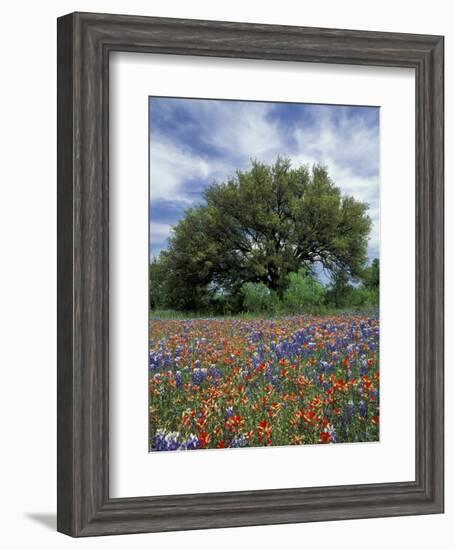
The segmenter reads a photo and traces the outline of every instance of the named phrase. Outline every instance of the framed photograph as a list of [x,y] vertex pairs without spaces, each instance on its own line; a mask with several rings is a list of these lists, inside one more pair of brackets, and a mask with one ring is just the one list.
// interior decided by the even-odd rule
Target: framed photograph
[[74,13],[58,19],[58,531],[75,537],[101,535],[440,513],[444,503],[443,393],[444,163],[443,37],[435,36],[83,13]]

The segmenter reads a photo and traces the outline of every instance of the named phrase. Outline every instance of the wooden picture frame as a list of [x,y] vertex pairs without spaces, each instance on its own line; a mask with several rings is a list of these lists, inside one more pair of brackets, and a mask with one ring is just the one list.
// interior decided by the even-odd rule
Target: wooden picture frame
[[[443,435],[443,279],[444,240],[443,209],[444,162],[443,123],[443,37],[405,34],[98,14],[74,13],[58,19],[58,531],[75,537],[84,536],[287,523],[437,513],[443,512],[444,458]],[[109,498],[109,330],[109,161],[108,83],[109,53],[115,51],[126,51],[221,57],[413,68],[416,74],[416,290],[415,481],[359,485],[126,498]]]

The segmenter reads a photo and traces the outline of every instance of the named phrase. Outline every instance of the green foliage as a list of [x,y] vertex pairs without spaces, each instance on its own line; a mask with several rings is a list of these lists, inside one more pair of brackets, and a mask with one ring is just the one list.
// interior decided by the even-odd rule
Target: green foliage
[[[333,275],[331,284],[327,287],[321,284],[311,269],[301,269],[296,273],[289,273],[282,298],[263,283],[245,282],[240,288],[238,294],[234,295],[214,290],[205,293],[198,301],[194,298],[196,289],[188,295],[181,293],[180,303],[177,295],[180,290],[177,286],[173,294],[169,293],[169,274],[165,268],[165,264],[158,259],[153,261],[150,267],[150,306],[153,311],[153,316],[160,318],[179,318],[209,316],[241,316],[245,314],[273,316],[291,314],[316,314],[331,310],[367,310],[379,307],[379,279],[366,278],[359,284],[353,285],[346,272],[338,271]],[[372,268],[378,274],[379,266],[377,261],[365,270],[366,277]],[[199,305],[193,309],[176,306],[176,304],[195,303]]]
[[279,309],[280,303],[279,299],[276,293],[268,288],[264,283],[255,283],[247,282],[242,285],[241,289],[241,293],[243,297],[243,301],[244,309],[248,312],[256,313],[265,312],[269,312],[274,313]]
[[371,266],[365,268],[363,272],[362,277],[363,283],[366,288],[373,289],[379,289],[380,276],[379,259],[373,259]]
[[323,309],[325,298],[325,288],[320,284],[315,276],[302,268],[296,273],[290,273],[288,277],[289,283],[283,297],[284,304],[287,310],[291,313],[317,313]]
[[348,274],[342,270],[336,270],[332,275],[332,283],[327,290],[326,295],[326,302],[329,307],[334,308],[344,308],[348,307],[351,301],[351,293],[353,289],[350,283]]
[[151,309],[156,309],[166,305],[167,298],[167,294],[165,286],[166,278],[166,271],[164,262],[154,258],[149,265],[149,305]]
[[378,289],[370,289],[365,287],[361,287],[356,289],[359,303],[353,304],[359,307],[363,308],[368,307],[379,307],[379,293]]
[[241,308],[242,286],[246,283],[261,283],[282,298],[288,284],[288,275],[319,262],[330,271],[343,270],[351,277],[360,277],[366,258],[367,240],[371,223],[367,213],[367,205],[341,193],[322,166],[292,168],[289,160],[279,158],[273,166],[254,161],[249,171],[239,172],[228,181],[211,185],[204,194],[205,203],[186,212],[184,218],[175,226],[168,250],[161,253],[159,260],[163,267],[164,280],[162,288],[165,297],[163,305],[182,310],[200,310],[220,306],[220,295],[223,308],[235,311]]
[[356,309],[377,308],[379,305],[379,260],[375,259],[369,267],[364,268],[362,275],[362,284],[355,286],[352,285],[346,272],[340,270],[335,272],[332,276],[332,283],[327,290],[326,297],[326,302],[329,307],[339,309]]

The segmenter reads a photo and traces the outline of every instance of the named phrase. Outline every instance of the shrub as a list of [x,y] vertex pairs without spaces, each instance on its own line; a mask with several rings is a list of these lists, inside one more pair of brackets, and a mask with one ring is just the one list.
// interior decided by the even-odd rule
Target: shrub
[[289,311],[295,313],[317,313],[323,309],[325,297],[325,288],[318,281],[314,275],[306,273],[302,268],[298,273],[290,273],[288,277],[289,283],[288,287],[283,296],[284,304]]
[[280,306],[279,297],[263,283],[257,283],[247,282],[242,285],[241,292],[243,299],[243,303],[245,310],[252,313],[267,312],[276,312]]
[[352,289],[350,300],[350,305],[361,308],[366,307],[379,307],[379,293],[377,289],[367,288],[363,286]]

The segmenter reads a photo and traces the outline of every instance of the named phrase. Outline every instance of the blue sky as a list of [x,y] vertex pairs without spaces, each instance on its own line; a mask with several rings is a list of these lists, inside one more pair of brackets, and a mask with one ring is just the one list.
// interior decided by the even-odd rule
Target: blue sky
[[203,189],[215,181],[221,182],[234,175],[236,170],[248,169],[253,159],[269,163],[274,162],[278,155],[289,157],[293,165],[321,163],[327,166],[331,177],[343,192],[370,204],[369,214],[373,223],[368,250],[370,259],[379,257],[379,108],[324,105],[151,97],[150,105],[150,254],[155,255],[165,248],[173,226],[181,219],[186,209],[202,202]]

